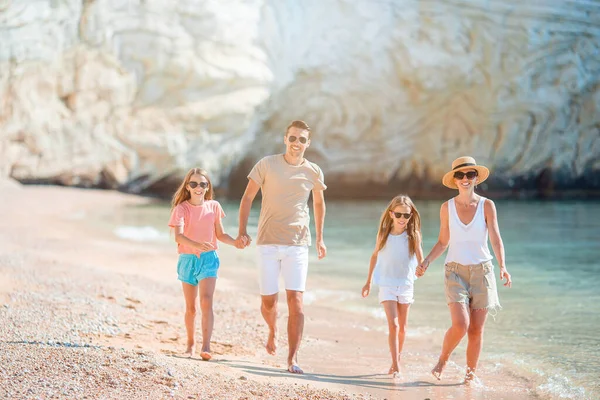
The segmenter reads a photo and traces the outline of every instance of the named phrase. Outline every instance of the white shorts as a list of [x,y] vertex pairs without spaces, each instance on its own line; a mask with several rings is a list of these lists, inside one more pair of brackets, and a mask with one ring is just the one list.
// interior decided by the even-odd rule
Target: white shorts
[[260,291],[261,295],[271,295],[279,292],[279,275],[281,271],[283,277],[286,290],[290,290],[304,292],[305,290],[308,266],[308,246],[267,245],[258,245],[258,263],[260,279]]
[[404,285],[400,286],[379,286],[379,302],[381,303],[385,301],[394,301],[401,304],[412,304],[414,301],[414,289],[413,285]]

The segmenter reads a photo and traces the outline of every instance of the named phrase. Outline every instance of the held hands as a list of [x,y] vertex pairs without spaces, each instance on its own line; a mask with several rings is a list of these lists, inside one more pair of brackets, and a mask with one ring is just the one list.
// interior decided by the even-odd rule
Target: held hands
[[368,282],[363,286],[362,293],[362,297],[365,298],[370,294],[371,287],[371,283],[370,281],[366,281]]
[[500,278],[501,282],[505,277],[506,279],[506,283],[504,283],[504,286],[508,286],[509,288],[513,285],[512,284],[511,276],[506,269],[506,267],[501,267],[500,270]]
[[243,249],[251,244],[252,240],[252,239],[247,233],[243,232],[244,233],[240,233],[236,239],[236,242],[235,247],[239,249]]
[[416,271],[416,276],[420,278],[421,277],[425,274],[426,271],[430,264],[429,260],[425,259],[424,259],[417,268]]
[[237,238],[236,238],[233,245],[238,249],[243,249],[247,246],[245,238],[239,237]]

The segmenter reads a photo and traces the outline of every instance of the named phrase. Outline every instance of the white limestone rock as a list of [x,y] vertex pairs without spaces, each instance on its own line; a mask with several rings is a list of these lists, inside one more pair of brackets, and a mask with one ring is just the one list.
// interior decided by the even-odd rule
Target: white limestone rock
[[190,167],[201,166],[211,171],[216,185],[226,185],[232,172],[242,160],[252,161],[282,149],[283,130],[292,119],[305,119],[315,131],[308,157],[319,163],[330,181],[339,186],[368,181],[384,186],[417,181],[438,187],[440,178],[455,157],[469,153],[494,170],[489,185],[508,188],[516,181],[532,186],[544,175],[557,187],[570,188],[573,181],[585,188],[600,188],[600,6],[595,2],[549,0],[545,2],[455,0],[451,1],[305,1],[245,0],[218,1],[50,0],[32,2],[0,1],[0,174],[24,181],[40,181],[141,190],[170,177],[177,179]]

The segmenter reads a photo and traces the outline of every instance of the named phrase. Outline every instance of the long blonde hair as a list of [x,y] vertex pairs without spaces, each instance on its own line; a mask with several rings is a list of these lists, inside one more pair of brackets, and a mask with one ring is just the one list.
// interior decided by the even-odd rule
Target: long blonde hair
[[213,190],[212,183],[208,175],[207,171],[199,168],[192,168],[187,173],[185,177],[173,196],[171,204],[171,210],[173,210],[176,206],[185,201],[190,199],[191,195],[187,187],[193,175],[200,175],[207,179],[209,185],[204,197],[205,200],[213,200]]
[[390,211],[393,211],[398,205],[403,205],[411,208],[411,216],[407,223],[406,230],[408,238],[409,250],[409,255],[412,256],[416,253],[417,247],[417,243],[419,238],[421,227],[421,222],[420,215],[410,197],[403,195],[398,195],[392,199],[385,210],[382,214],[379,225],[378,234],[379,245],[376,251],[380,251],[386,244],[389,235],[392,230],[394,221],[390,215]]

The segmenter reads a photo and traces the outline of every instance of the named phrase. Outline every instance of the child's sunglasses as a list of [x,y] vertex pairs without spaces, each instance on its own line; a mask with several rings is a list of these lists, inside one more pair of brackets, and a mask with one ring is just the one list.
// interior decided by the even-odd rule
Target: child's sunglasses
[[464,176],[466,176],[468,180],[473,180],[477,175],[478,177],[478,172],[476,171],[472,171],[466,172],[458,171],[453,174],[455,179],[462,180]]
[[199,182],[199,183],[194,181],[190,181],[188,184],[192,189],[197,188],[195,187],[199,186],[204,189],[208,187],[208,183],[206,182]]
[[404,213],[396,212],[392,212],[395,217],[395,218],[400,219],[402,217],[404,217],[404,219],[409,219],[411,217],[411,213]]
[[305,144],[306,144],[308,140],[306,137],[298,137],[291,135],[289,136],[288,137],[288,141],[291,143],[295,142],[297,139],[300,143]]

